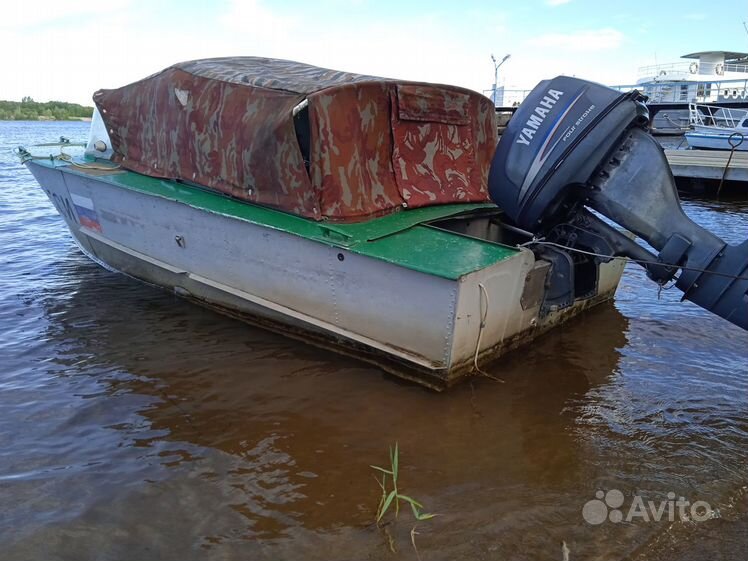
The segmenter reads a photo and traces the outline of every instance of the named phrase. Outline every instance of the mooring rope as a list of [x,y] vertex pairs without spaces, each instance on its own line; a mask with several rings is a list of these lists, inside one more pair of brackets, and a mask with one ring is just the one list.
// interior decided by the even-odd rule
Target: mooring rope
[[[482,283],[478,283],[479,291],[479,310],[480,322],[473,363],[475,371],[479,374],[498,382],[504,383],[504,380],[496,377],[482,370],[478,365],[478,360],[483,333],[486,326],[486,322],[488,314],[490,302],[486,288]],[[484,311],[483,304],[484,297],[486,303]]]
[[[728,144],[732,147],[720,181],[717,192],[717,197],[720,196],[724,181],[729,167],[734,153],[738,146],[742,144],[744,140],[744,136],[740,131],[735,131],[729,135],[728,140]],[[736,145],[732,143],[732,138],[739,136],[739,140]]]
[[29,150],[21,146],[16,149],[16,153],[21,160],[21,164],[31,160],[48,160],[54,162],[59,161],[78,168],[85,169],[103,171],[110,171],[120,169],[120,164],[107,165],[79,162],[74,160],[72,155],[65,153],[61,146],[85,146],[76,144],[64,143],[52,143],[48,144],[34,145],[39,147],[46,146],[60,146],[60,154],[55,155],[51,154],[47,156],[35,156],[31,154]]

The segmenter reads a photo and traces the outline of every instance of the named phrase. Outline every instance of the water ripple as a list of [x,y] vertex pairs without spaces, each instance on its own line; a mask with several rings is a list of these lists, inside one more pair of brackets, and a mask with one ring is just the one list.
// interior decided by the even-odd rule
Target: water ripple
[[[389,555],[372,521],[379,497],[370,464],[385,464],[389,444],[400,442],[402,488],[443,516],[418,525],[418,547],[423,559],[558,559],[563,539],[575,558],[616,559],[655,551],[658,559],[695,559],[693,543],[745,544],[745,497],[748,441],[748,358],[745,332],[680,299],[675,291],[659,293],[638,268],[628,267],[614,304],[601,306],[492,367],[505,384],[480,379],[440,395],[392,380],[375,368],[238,323],[96,266],[77,251],[58,216],[28,172],[10,158],[11,147],[66,136],[76,139],[85,136],[85,123],[0,123],[0,316],[3,369],[0,375],[0,475],[5,517],[0,533],[3,558],[320,559],[382,558]],[[669,491],[708,501],[725,516],[702,527],[651,524],[585,525],[580,509],[600,489],[616,488],[627,496],[664,497]],[[686,212],[727,239],[741,242],[748,232],[748,202],[711,202],[686,200]],[[400,521],[387,529],[404,556],[411,551],[409,513],[401,513]]]

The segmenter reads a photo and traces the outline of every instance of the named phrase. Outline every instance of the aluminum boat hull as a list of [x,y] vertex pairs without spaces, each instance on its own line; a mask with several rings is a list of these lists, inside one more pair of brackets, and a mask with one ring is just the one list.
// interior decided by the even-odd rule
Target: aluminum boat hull
[[31,160],[27,165],[64,219],[80,249],[97,263],[249,322],[318,346],[326,347],[377,364],[386,371],[440,390],[474,373],[475,360],[482,366],[586,309],[613,297],[625,263],[616,259],[600,267],[597,293],[570,306],[544,315],[539,312],[545,289],[536,272],[549,266],[525,248],[500,261],[452,279],[351,251],[335,241],[313,240],[214,211],[207,211],[186,201],[113,185],[105,174],[78,169],[73,166]]

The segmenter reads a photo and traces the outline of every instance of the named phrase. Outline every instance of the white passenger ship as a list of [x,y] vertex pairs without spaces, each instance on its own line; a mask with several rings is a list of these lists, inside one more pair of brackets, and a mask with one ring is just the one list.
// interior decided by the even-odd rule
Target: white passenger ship
[[[748,53],[721,51],[705,51],[683,55],[681,60],[673,63],[652,65],[639,68],[636,87],[649,97],[649,103],[720,103],[748,99]],[[619,90],[631,86],[619,86]]]
[[[739,102],[748,102],[748,53],[728,51],[702,51],[683,55],[679,61],[661,64],[643,66],[638,69],[638,77],[635,83],[610,86],[622,92],[628,92],[636,89],[648,96],[648,105],[669,104],[677,104],[681,106],[653,112],[652,132],[662,134],[681,133],[689,129],[689,114],[687,104],[727,104]],[[500,88],[497,106],[518,106],[531,90],[521,90]],[[490,97],[493,91],[487,90],[484,94]]]

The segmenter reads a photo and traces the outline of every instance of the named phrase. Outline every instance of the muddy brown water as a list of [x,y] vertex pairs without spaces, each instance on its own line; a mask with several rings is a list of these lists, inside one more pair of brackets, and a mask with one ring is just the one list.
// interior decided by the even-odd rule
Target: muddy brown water
[[[13,161],[9,148],[65,136],[85,138],[84,123],[0,123],[0,365],[0,559],[269,559],[416,559],[411,530],[421,559],[561,559],[564,541],[571,559],[744,559],[748,546],[748,336],[743,331],[680,299],[675,290],[660,293],[635,266],[628,266],[614,303],[599,307],[487,369],[506,383],[477,379],[440,394],[391,378],[375,367],[250,327],[99,267],[78,252],[62,222],[26,170]],[[380,493],[370,464],[387,465],[388,445],[400,444],[400,490],[441,516],[419,523],[405,507],[380,530],[373,523]],[[688,200],[683,204],[691,216],[734,243],[748,236],[748,193],[723,202]],[[710,504],[712,517],[704,521],[628,516],[637,499],[667,506],[668,494]],[[621,491],[623,521],[589,524],[582,510],[598,491]]]

